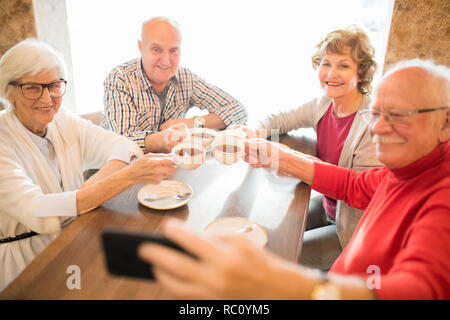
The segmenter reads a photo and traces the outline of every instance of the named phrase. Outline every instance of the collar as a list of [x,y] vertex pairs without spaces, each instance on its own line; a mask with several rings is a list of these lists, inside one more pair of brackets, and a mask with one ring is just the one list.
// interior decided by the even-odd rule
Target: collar
[[24,126],[25,129],[31,139],[36,145],[40,146],[44,145],[48,142],[52,144],[53,144],[51,137],[50,130],[51,132],[50,126],[47,126],[46,133],[44,137],[37,135]]
[[363,110],[368,109],[368,107],[371,101],[370,96],[367,94],[363,94],[363,99],[361,104],[359,110]]
[[407,180],[419,175],[423,173],[427,170],[431,168],[437,167],[449,160],[450,156],[450,140],[439,144],[433,151],[409,165],[405,167],[401,168],[393,169],[388,169],[396,179],[401,180]]

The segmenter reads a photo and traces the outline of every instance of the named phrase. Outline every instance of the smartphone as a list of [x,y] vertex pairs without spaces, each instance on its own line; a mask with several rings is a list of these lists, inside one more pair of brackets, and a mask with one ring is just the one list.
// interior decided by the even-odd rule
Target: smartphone
[[144,242],[152,242],[170,247],[183,252],[187,252],[168,238],[161,234],[153,233],[134,232],[117,229],[106,229],[102,231],[102,240],[106,261],[106,265],[109,272],[114,275],[148,279],[154,280],[154,278],[151,265],[145,261],[141,260],[138,256],[137,251],[140,244]]

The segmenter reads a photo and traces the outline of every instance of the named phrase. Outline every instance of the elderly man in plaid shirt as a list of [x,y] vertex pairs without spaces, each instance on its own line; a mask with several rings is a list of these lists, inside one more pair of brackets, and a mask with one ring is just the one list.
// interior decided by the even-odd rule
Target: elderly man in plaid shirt
[[[112,130],[129,138],[137,143],[146,152],[170,152],[171,148],[183,139],[187,128],[202,127],[217,129],[223,129],[231,125],[240,124],[245,124],[247,120],[247,112],[240,102],[215,86],[208,83],[186,68],[179,67],[181,35],[177,24],[169,18],[161,17],[155,17],[143,23],[141,40],[137,43],[142,56],[114,68],[104,81],[104,98],[105,116]],[[208,114],[201,117],[185,118],[186,111],[193,106],[208,110]]]

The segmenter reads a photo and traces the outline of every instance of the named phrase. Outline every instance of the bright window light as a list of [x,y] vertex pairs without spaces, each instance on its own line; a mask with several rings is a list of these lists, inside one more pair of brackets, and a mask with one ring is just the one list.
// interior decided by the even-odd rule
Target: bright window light
[[180,24],[182,34],[181,59],[180,65],[188,68],[209,82],[218,86],[242,102],[249,111],[250,121],[258,119],[265,115],[292,108],[321,94],[316,72],[312,69],[311,58],[315,45],[330,31],[353,24],[360,26],[368,33],[376,50],[376,58],[381,71],[385,53],[385,43],[388,31],[391,0],[348,0],[344,1],[328,0],[303,1],[293,0],[229,0],[225,1],[211,0],[166,0],[162,1],[122,0],[67,0],[67,10],[72,52],[77,111],[81,114],[103,110],[103,82],[108,73],[116,66],[139,56],[137,42],[140,36],[141,23],[152,16],[170,16]]

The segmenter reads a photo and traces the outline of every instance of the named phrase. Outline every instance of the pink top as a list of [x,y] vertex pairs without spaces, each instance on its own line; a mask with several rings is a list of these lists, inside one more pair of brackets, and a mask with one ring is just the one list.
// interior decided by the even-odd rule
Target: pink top
[[430,154],[403,168],[391,170],[384,168],[379,168],[358,172],[324,163],[316,163],[314,180],[312,187],[319,192],[344,201],[351,206],[365,211],[358,224],[350,241],[331,268],[330,273],[353,275],[362,277],[374,288],[379,299],[450,299],[450,140],[439,145]]
[[[317,138],[318,158],[326,162],[336,165],[338,164],[342,149],[351,127],[354,118],[356,114],[356,112],[348,116],[341,118],[335,116],[333,110],[333,101],[327,111],[318,123],[316,128]],[[323,205],[326,212],[333,220],[335,220],[336,212],[336,200],[325,196],[323,199]]]

